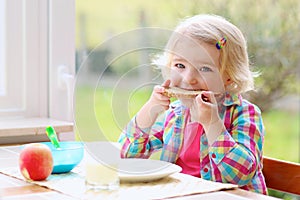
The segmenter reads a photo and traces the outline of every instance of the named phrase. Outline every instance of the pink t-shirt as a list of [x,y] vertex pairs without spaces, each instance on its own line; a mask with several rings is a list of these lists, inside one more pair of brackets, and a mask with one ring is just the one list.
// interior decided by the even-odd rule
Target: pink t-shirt
[[182,172],[180,173],[188,174],[192,175],[196,177],[200,177],[200,137],[203,132],[203,128],[200,123],[195,122],[192,122],[188,123],[184,133],[183,141],[183,145],[178,160],[177,158],[176,164],[182,167]]

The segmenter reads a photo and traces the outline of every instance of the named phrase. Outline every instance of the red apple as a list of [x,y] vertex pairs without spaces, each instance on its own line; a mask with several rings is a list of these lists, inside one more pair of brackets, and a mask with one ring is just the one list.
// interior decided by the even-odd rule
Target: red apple
[[30,143],[32,144],[27,144],[21,152],[19,158],[19,167],[22,175],[28,180],[32,180],[37,181],[44,180],[51,174],[53,167],[53,159],[52,154],[50,149],[47,145],[39,143]]

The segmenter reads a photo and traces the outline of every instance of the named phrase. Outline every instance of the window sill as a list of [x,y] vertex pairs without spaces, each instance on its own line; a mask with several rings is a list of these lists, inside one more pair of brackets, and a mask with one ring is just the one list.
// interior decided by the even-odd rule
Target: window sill
[[49,141],[46,134],[45,129],[47,126],[52,125],[54,129],[55,129],[60,140],[74,140],[73,127],[73,122],[62,121],[48,118],[22,118],[20,119],[15,119],[1,120],[0,125],[0,144],[17,144],[30,142],[45,141]]

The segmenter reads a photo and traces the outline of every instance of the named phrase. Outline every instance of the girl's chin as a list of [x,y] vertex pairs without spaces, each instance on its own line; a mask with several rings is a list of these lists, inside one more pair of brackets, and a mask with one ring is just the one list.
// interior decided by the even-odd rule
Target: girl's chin
[[186,99],[182,98],[184,99],[179,99],[182,104],[187,107],[190,108],[192,107],[194,100],[195,99],[187,98]]

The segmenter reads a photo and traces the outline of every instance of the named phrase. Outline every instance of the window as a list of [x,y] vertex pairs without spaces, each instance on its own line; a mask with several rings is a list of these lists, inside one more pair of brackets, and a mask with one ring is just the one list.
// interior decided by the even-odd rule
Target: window
[[69,0],[64,1],[56,0],[49,1],[29,0],[24,1],[14,0],[2,0],[0,3],[0,98],[0,137],[36,135],[44,131],[37,131],[47,124],[54,124],[61,128],[60,131],[69,131],[72,123],[72,83],[74,79],[75,67],[75,0]]
[[6,91],[5,90],[5,75],[4,77],[5,71],[3,70],[5,70],[4,66],[5,60],[5,53],[4,49],[5,45],[4,41],[5,42],[4,38],[5,38],[4,32],[5,12],[5,6],[4,1],[0,1],[0,97],[5,95]]

